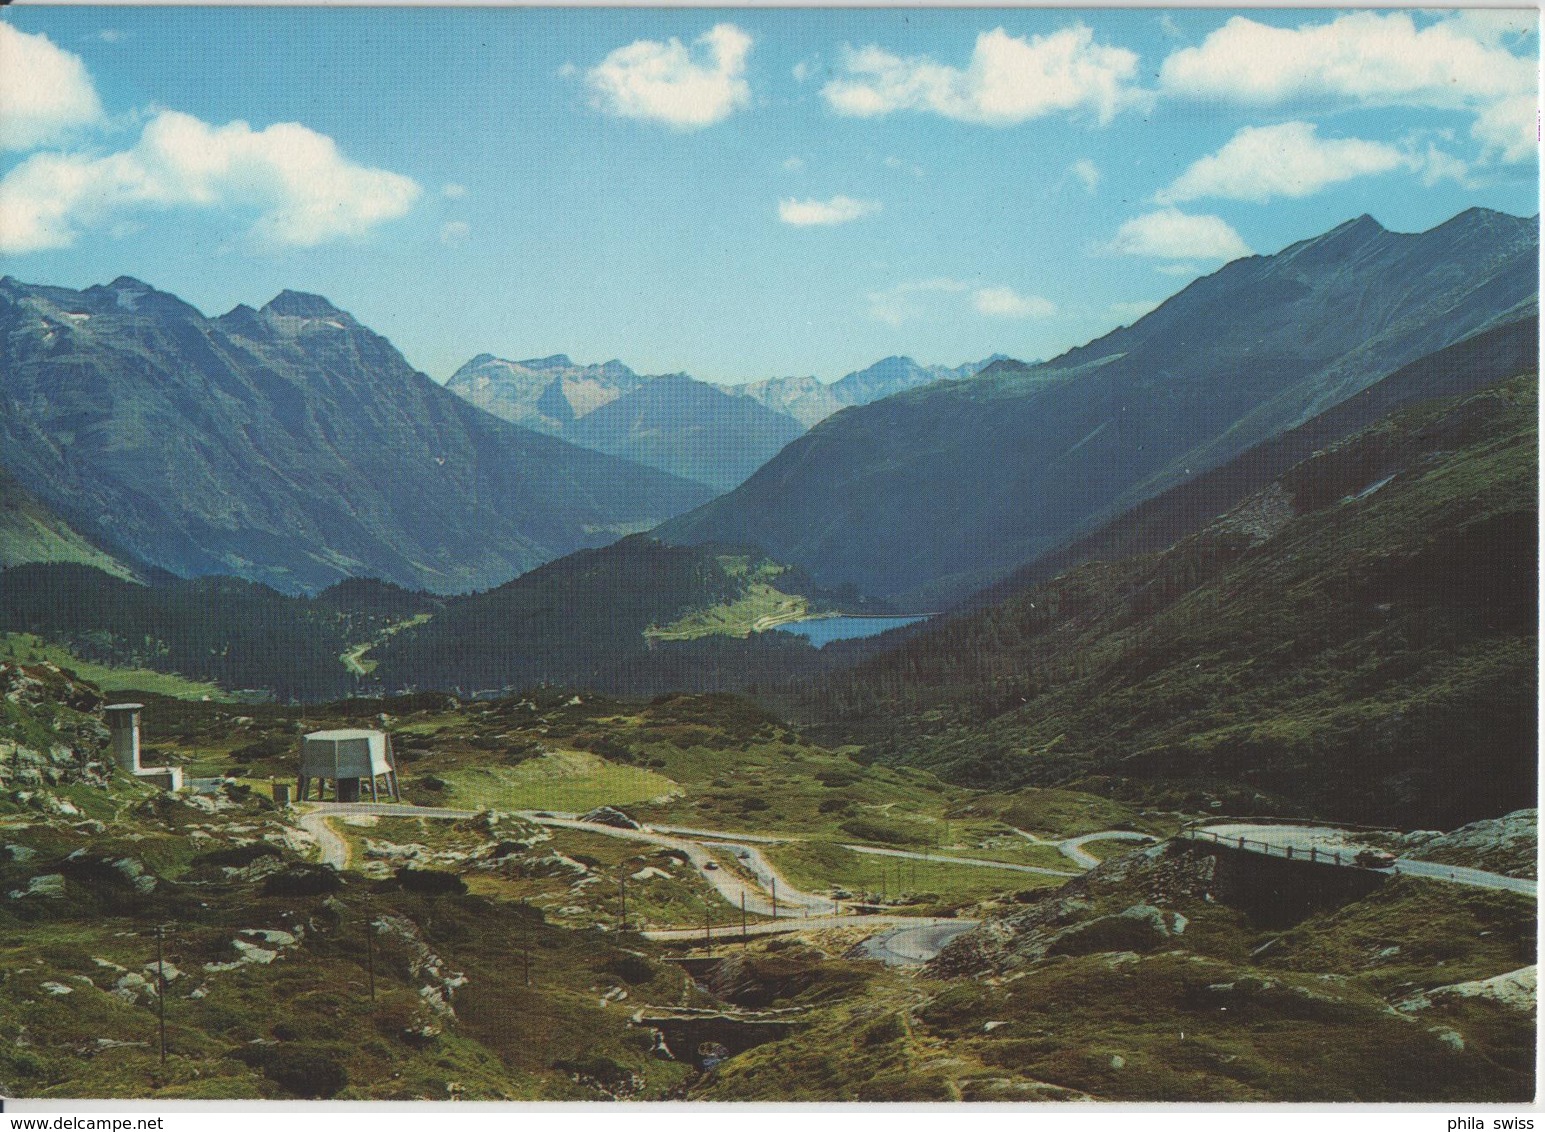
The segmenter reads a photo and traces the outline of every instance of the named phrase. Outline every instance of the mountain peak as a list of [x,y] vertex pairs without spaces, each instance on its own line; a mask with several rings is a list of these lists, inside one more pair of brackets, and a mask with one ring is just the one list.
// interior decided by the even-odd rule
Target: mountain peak
[[1523,218],[1497,210],[1476,206],[1463,211],[1438,226],[1434,230],[1466,232],[1490,229],[1518,229],[1532,224],[1537,226],[1539,218]]
[[327,318],[348,317],[345,313],[337,308],[327,299],[318,295],[286,289],[264,306],[263,313],[292,317],[311,318]]
[[535,370],[545,370],[559,368],[574,368],[574,363],[567,354],[558,354],[540,358],[528,359],[515,363],[525,368]]
[[1369,214],[1365,213],[1353,219],[1345,222],[1330,230],[1314,241],[1318,243],[1344,239],[1349,236],[1355,236],[1359,238],[1370,238],[1377,235],[1385,234],[1388,230]]
[[224,331],[251,338],[262,337],[266,331],[266,327],[257,311],[247,304],[239,304],[215,321]]

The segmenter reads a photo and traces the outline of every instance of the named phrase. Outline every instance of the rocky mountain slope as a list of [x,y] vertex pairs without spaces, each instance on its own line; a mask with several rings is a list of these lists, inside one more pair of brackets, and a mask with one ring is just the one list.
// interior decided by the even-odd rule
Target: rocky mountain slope
[[0,281],[0,463],[83,534],[179,575],[226,573],[260,580],[287,591],[315,590],[347,576],[366,575],[446,593],[491,585],[580,546],[600,544],[704,501],[702,487],[508,425],[455,397],[409,366],[391,344],[321,298],[286,291],[259,311],[243,306],[213,320],[174,297],[127,277],[79,292],[6,280]]
[[1139,503],[1345,400],[1403,365],[1491,327],[1526,316],[1537,307],[1538,221],[1475,209],[1422,234],[1394,234],[1365,216],[1271,256],[1243,258],[1192,284],[1138,322],[1040,366],[999,361],[971,379],[926,387],[832,416],[787,448],[735,491],[660,528],[660,536],[676,542],[722,541],[761,546],[776,558],[804,567],[822,585],[843,585],[929,607],[979,588]]

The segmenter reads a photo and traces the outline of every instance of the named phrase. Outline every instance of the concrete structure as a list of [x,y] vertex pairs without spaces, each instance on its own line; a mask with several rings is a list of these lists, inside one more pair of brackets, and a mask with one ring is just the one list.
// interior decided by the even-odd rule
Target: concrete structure
[[116,764],[126,772],[137,778],[173,792],[184,788],[182,767],[141,767],[141,742],[140,714],[144,705],[136,703],[121,703],[103,707],[110,730],[110,743]]
[[300,763],[298,789],[300,802],[308,800],[311,781],[316,779],[319,801],[323,798],[327,781],[333,781],[334,800],[341,802],[361,801],[361,783],[368,782],[371,802],[379,801],[379,779],[384,778],[389,796],[394,800],[401,800],[389,736],[382,732],[371,730],[332,730],[310,733],[303,737]]

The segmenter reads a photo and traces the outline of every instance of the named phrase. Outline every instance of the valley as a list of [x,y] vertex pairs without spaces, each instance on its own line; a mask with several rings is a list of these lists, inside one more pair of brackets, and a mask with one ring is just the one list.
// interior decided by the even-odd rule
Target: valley
[[953,370],[894,357],[831,384],[784,378],[734,387],[551,356],[516,362],[479,354],[442,390],[378,336],[321,297],[294,292],[214,319],[129,277],[83,291],[0,282],[0,390],[9,408],[0,509],[0,1097],[182,1100],[1520,1102],[1535,1095],[1537,914],[1538,426],[1537,221],[1472,209],[1425,233],[1392,233],[1367,217],[1203,276],[1130,325],[1042,364],[998,356]]

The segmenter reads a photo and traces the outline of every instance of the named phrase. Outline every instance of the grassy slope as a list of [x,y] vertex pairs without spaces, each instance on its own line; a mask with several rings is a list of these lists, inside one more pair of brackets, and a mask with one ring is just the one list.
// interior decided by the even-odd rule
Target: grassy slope
[[25,663],[50,662],[72,671],[105,691],[114,692],[130,691],[150,693],[180,699],[230,702],[234,697],[213,683],[189,680],[175,674],[134,667],[119,667],[85,661],[62,646],[50,644],[30,633],[0,633],[0,661],[17,661]]
[[993,607],[926,631],[888,656],[828,682],[810,706],[844,721],[823,733],[867,739],[871,755],[928,766],[949,778],[981,785],[1079,783],[1176,808],[1218,801],[1235,812],[1303,811],[1440,828],[1515,808],[1533,796],[1534,544],[1537,457],[1535,380],[1530,376],[1466,399],[1412,409],[1300,465],[1272,488],[1163,554],[1086,565]]
[[5,473],[0,470],[0,570],[27,563],[73,563],[94,567],[123,580],[134,580],[135,574],[129,567],[87,540]]
[[1183,933],[1155,941],[1119,929],[1080,937],[1085,942],[1040,959],[1030,952],[992,959],[966,951],[904,983],[888,973],[872,975],[861,991],[826,996],[802,1035],[735,1057],[693,1095],[716,1100],[1034,1100],[1079,1096],[1108,1101],[1521,1101],[1533,1096],[1533,1014],[1471,999],[1397,1013],[1413,990],[1496,975],[1533,962],[1535,932],[1531,902],[1524,898],[1411,880],[1393,881],[1368,896],[1304,916],[1288,930],[1262,928],[1243,910],[1211,897],[1204,868],[1187,882],[1184,867],[1160,861],[1136,866],[1130,856],[1011,915],[1008,940],[1048,939],[1070,924],[1088,924],[1138,904],[1157,905],[1188,917]]

